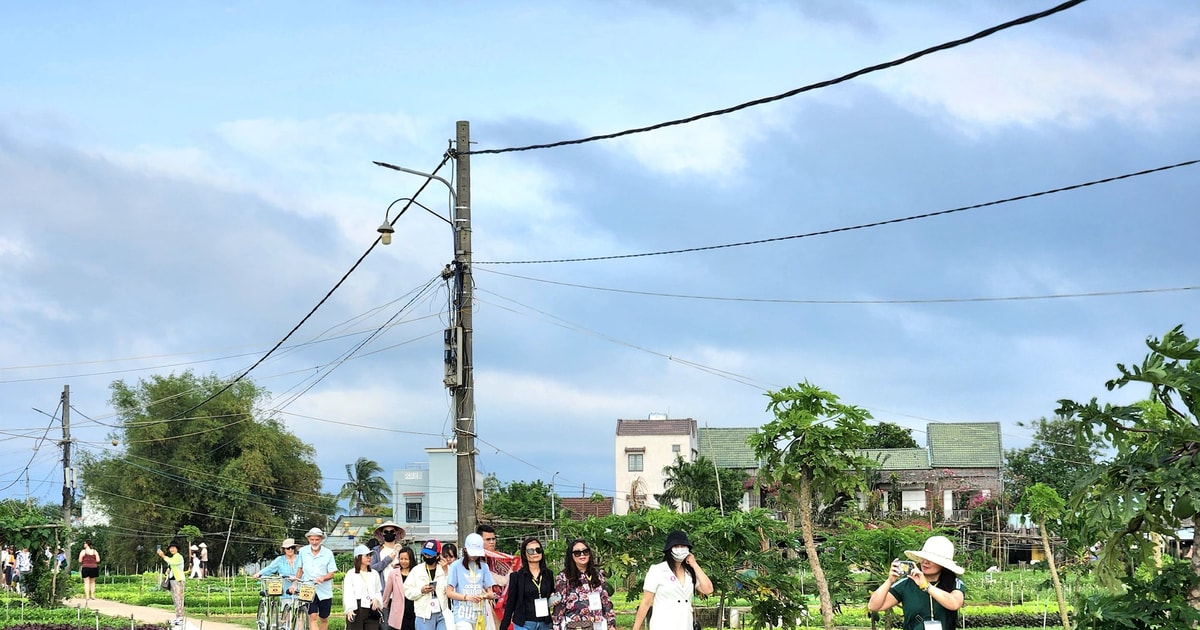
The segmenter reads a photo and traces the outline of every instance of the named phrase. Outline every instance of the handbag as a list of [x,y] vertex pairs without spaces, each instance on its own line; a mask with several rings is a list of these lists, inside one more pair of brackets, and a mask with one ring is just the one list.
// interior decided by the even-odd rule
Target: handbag
[[157,588],[164,590],[170,590],[170,581],[171,577],[169,571],[159,574]]

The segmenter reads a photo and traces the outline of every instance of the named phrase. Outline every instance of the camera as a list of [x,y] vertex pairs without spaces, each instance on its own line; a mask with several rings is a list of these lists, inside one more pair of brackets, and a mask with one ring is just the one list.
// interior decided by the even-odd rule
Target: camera
[[916,563],[911,561],[897,559],[896,563],[900,574],[906,576],[912,573],[916,568]]

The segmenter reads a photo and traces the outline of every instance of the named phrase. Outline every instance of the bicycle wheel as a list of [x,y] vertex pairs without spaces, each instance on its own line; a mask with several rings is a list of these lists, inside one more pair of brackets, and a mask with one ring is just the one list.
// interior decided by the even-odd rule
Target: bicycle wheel
[[280,601],[278,597],[271,597],[268,606],[268,630],[280,630]]
[[264,595],[260,600],[256,617],[256,626],[258,630],[267,630],[268,620],[268,601]]

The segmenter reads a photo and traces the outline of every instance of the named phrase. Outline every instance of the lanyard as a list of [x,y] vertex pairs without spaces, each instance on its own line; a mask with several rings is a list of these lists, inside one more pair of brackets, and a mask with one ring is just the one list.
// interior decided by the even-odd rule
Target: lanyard
[[532,577],[532,572],[530,572],[531,580],[534,584],[537,591],[538,596],[541,597],[541,584],[545,575],[540,571],[537,578]]

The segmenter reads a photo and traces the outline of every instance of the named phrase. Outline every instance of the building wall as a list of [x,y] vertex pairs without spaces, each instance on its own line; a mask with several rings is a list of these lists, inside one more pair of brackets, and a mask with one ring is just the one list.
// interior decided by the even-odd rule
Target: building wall
[[[695,435],[618,435],[615,439],[615,479],[616,499],[614,508],[617,514],[626,514],[629,510],[628,496],[633,483],[640,478],[643,482],[645,489],[645,504],[651,508],[658,507],[658,503],[654,500],[654,494],[661,494],[664,490],[662,469],[674,463],[676,455],[682,456],[685,461],[690,462],[696,459],[697,445]],[[636,454],[628,449],[642,449],[642,471],[629,471],[629,455]],[[672,449],[676,444],[679,448],[678,453]]]
[[[429,463],[413,464],[406,468],[393,470],[393,520],[406,530],[406,536],[416,542],[432,538],[444,541],[456,540],[457,506],[457,475],[454,448],[425,448]],[[408,517],[408,506],[410,502],[420,502],[420,520],[409,522]]]

